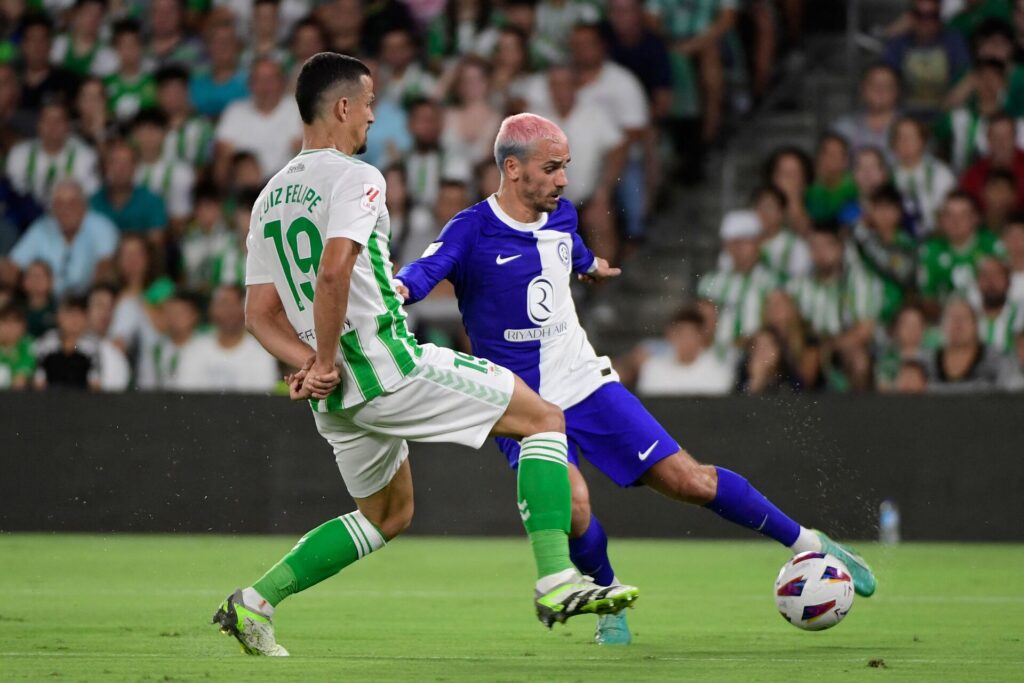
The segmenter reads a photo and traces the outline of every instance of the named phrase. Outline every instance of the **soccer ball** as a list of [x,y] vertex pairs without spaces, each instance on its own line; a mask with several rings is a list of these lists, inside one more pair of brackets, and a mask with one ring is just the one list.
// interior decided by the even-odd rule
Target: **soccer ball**
[[775,582],[775,599],[780,613],[788,622],[801,629],[815,631],[831,628],[840,622],[850,610],[854,596],[853,582],[849,571],[845,565],[834,556],[819,552],[806,552],[795,556],[782,567]]

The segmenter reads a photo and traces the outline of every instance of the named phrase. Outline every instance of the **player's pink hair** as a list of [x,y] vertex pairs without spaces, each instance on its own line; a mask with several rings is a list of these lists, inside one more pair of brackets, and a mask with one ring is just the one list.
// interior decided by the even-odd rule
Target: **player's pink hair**
[[498,166],[503,172],[505,160],[509,157],[514,157],[525,161],[532,151],[535,144],[542,140],[547,140],[557,143],[567,143],[567,138],[564,132],[553,122],[541,116],[529,113],[522,113],[504,118],[497,135],[494,146],[494,155]]

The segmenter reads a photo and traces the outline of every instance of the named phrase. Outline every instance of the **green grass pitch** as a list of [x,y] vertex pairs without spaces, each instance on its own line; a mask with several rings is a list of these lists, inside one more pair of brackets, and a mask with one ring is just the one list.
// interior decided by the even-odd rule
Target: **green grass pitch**
[[242,656],[235,643],[207,624],[217,604],[230,589],[256,578],[263,568],[287,551],[294,539],[277,537],[15,535],[0,535],[0,680],[79,681],[291,680],[296,681],[645,681],[649,680],[764,681],[821,680],[1024,681],[1024,545],[911,545],[860,548],[878,571],[880,589],[873,599],[857,599],[847,620],[828,632],[806,633],[787,625],[775,610],[770,587],[787,554],[767,541],[723,542],[614,540],[611,551],[621,577],[642,587],[642,597],[629,615],[635,643],[626,649],[592,645],[594,617],[580,617],[549,632],[536,622],[531,611],[532,563],[525,540],[406,538],[284,604],[275,619],[280,641],[293,652],[290,659],[259,659]]

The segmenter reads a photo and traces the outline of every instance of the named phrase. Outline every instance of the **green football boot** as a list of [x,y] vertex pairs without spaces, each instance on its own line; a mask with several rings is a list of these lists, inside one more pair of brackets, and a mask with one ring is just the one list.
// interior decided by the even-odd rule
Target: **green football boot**
[[582,614],[615,614],[629,606],[639,597],[639,589],[633,586],[619,585],[604,587],[595,585],[589,577],[577,575],[544,594],[538,593],[535,598],[537,618],[550,629],[555,622],[562,623],[575,616]]
[[604,614],[599,616],[596,629],[595,638],[596,643],[603,645],[629,645],[631,642],[631,635],[626,618],[626,613],[624,611],[612,614]]
[[239,588],[223,602],[213,617],[212,623],[218,625],[221,633],[234,636],[240,644],[242,651],[246,654],[256,656],[289,656],[288,651],[276,642],[274,631],[270,618],[259,613],[245,606],[242,601],[242,592]]
[[833,555],[844,563],[851,572],[856,594],[865,597],[869,597],[874,594],[877,584],[876,578],[865,560],[851,548],[835,541],[830,538],[823,532],[814,530],[821,542],[823,552]]

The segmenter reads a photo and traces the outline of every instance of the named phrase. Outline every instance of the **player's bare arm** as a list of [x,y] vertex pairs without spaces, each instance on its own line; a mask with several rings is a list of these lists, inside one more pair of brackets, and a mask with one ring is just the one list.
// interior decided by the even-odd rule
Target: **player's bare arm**
[[318,273],[314,299],[314,323],[317,342],[316,357],[303,383],[303,387],[311,387],[313,398],[324,398],[329,392],[319,396],[315,386],[317,382],[326,382],[339,376],[335,364],[340,336],[346,315],[351,275],[362,246],[350,239],[339,237],[328,240],[324,248]]
[[245,306],[245,320],[247,328],[266,350],[282,362],[294,368],[303,368],[311,358],[315,357],[315,350],[298,338],[288,321],[282,304],[273,284],[248,285]]
[[338,382],[311,381],[309,389],[304,389],[304,380],[315,359],[315,350],[296,336],[273,284],[248,285],[245,310],[247,328],[266,350],[283,363],[298,369],[296,373],[288,375],[284,378],[289,387],[290,397],[294,400],[302,400],[313,397],[312,390],[329,393],[336,387]]

